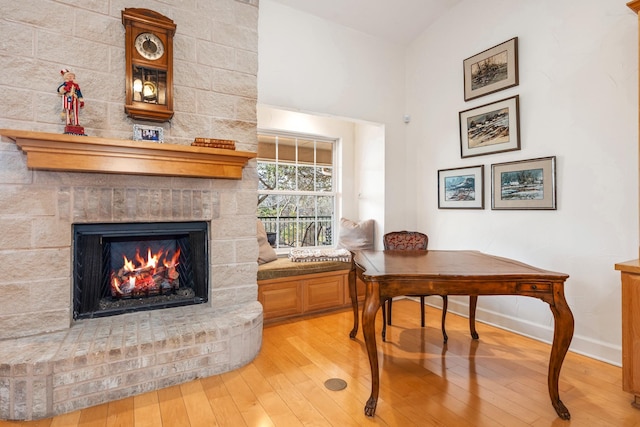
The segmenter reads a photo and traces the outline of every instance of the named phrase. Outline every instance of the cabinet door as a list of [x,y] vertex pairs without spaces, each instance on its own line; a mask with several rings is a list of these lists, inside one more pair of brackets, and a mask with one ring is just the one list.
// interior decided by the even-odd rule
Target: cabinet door
[[294,315],[302,313],[302,300],[299,296],[301,291],[299,282],[286,282],[279,284],[271,284],[259,287],[258,301],[263,305],[263,316],[265,320]]
[[345,275],[333,275],[335,276],[321,277],[303,281],[304,300],[303,311],[308,312],[341,306],[345,304]]

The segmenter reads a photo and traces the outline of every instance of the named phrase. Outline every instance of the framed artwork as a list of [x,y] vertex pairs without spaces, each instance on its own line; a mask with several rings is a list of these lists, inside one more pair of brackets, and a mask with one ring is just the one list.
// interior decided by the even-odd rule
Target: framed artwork
[[133,141],[143,141],[156,142],[160,143],[164,142],[163,132],[163,128],[161,127],[133,124]]
[[496,164],[492,164],[492,209],[497,210],[519,209],[524,210],[556,210],[556,158],[553,156],[542,158]]
[[518,38],[516,37],[468,58],[463,61],[464,75],[464,99],[467,101],[514,86],[519,85],[518,76]]
[[461,151],[461,157],[463,158],[516,150],[520,150],[519,113],[519,95],[460,112],[459,116]]
[[438,208],[443,209],[484,209],[484,165],[461,168],[438,170]]

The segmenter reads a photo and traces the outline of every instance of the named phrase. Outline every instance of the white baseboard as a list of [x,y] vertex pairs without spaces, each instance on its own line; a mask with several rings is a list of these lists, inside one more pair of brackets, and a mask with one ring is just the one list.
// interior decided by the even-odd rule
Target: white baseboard
[[[543,325],[533,323],[517,318],[506,316],[501,313],[484,309],[479,305],[476,312],[476,322],[486,324],[543,342],[551,344],[553,336],[553,328]],[[621,366],[621,347],[607,343],[593,340],[587,337],[581,336],[574,334],[569,351],[617,366]],[[467,298],[460,300],[449,298],[448,307],[449,312],[468,318],[469,307]],[[440,299],[433,299],[426,304],[441,309]],[[481,327],[478,331],[481,339],[482,337]],[[411,298],[417,300],[417,298]]]

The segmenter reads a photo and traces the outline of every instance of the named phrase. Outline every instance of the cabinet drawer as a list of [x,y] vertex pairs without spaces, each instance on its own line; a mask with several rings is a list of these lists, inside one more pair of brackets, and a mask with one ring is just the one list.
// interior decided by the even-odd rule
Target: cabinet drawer
[[520,283],[517,285],[518,291],[523,292],[550,292],[552,288],[551,283],[547,282],[541,283]]

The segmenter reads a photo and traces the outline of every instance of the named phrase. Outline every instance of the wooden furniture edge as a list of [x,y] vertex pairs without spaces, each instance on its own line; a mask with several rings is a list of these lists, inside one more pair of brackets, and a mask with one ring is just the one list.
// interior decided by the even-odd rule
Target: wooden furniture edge
[[143,175],[177,176],[207,178],[242,179],[242,170],[249,160],[256,157],[257,153],[251,152],[140,141],[113,139],[85,136],[7,129],[0,129],[0,134],[13,140],[27,154],[27,167],[35,169],[82,172],[95,172]]
[[640,307],[640,259],[633,260],[615,264],[615,268],[621,272],[621,310],[622,332],[622,387],[623,391],[633,394],[633,398],[631,403],[633,407],[640,409],[640,357],[636,349],[640,340],[640,333],[637,326],[640,322],[640,317],[638,308]]
[[629,1],[627,4],[627,6],[635,12],[637,13],[640,12],[640,0],[632,0],[634,1]]
[[615,270],[616,270],[627,273],[631,273],[640,274],[640,259],[634,259],[636,260],[624,261],[626,262],[616,263],[615,266]]

